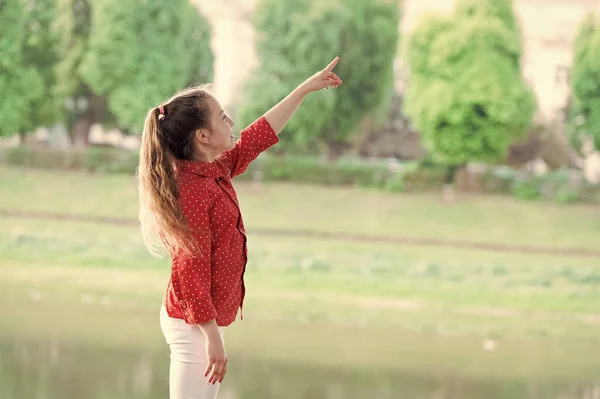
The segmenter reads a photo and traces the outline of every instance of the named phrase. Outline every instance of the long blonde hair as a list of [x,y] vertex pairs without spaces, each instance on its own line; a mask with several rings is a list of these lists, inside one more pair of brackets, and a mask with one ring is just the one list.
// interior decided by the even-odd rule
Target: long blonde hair
[[210,127],[210,111],[208,99],[212,98],[208,86],[194,86],[179,92],[166,102],[155,108],[150,109],[146,117],[142,137],[137,174],[139,193],[139,218],[143,240],[150,253],[154,256],[160,257],[159,250],[161,246],[173,253],[184,252],[192,255],[201,256],[200,250],[193,237],[193,232],[180,206],[175,163],[176,159],[191,160],[194,154],[194,141],[193,136],[198,129]]

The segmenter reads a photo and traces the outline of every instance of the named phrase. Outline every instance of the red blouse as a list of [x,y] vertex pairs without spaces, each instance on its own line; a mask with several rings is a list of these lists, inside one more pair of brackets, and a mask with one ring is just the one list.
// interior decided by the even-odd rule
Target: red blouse
[[183,319],[189,324],[199,324],[215,319],[219,326],[229,326],[236,318],[238,309],[242,310],[245,293],[244,275],[247,259],[246,234],[238,201],[231,179],[245,171],[250,163],[262,152],[278,142],[278,138],[266,119],[262,117],[241,132],[241,136],[233,149],[224,153],[212,163],[178,160],[177,165],[180,202],[184,214],[187,218],[203,255],[197,257],[181,254],[171,255],[172,263],[172,270],[165,298],[166,311],[170,317]]

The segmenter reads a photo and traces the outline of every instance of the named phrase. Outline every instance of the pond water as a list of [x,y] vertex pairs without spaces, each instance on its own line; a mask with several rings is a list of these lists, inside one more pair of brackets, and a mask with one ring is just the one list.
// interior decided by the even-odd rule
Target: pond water
[[[334,368],[322,368],[289,363],[258,361],[244,357],[238,357],[230,362],[228,376],[221,388],[219,399],[316,399],[387,399],[391,398],[422,399],[458,398],[465,399],[517,399],[521,398],[600,399],[600,379],[587,383],[543,381],[525,381],[471,380],[444,375],[384,371],[358,371],[350,365],[341,364]],[[166,348],[156,349],[152,352],[130,351],[50,340],[36,341],[14,337],[0,341],[0,399],[126,399],[163,399],[168,397],[168,352]]]

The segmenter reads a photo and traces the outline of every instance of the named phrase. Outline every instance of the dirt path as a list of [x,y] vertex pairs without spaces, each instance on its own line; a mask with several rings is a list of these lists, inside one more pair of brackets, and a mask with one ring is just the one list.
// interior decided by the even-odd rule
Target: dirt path
[[[260,229],[249,229],[249,234],[310,238],[316,238],[334,240],[413,246],[443,247],[511,253],[536,254],[541,254],[563,256],[600,258],[600,250],[577,248],[559,248],[550,246],[524,245],[499,243],[412,237],[400,236],[395,237],[385,236],[370,236],[355,234],[323,232],[304,230]],[[134,226],[138,224],[138,220],[131,218],[117,218],[101,216],[83,215],[75,215],[63,213],[39,212],[0,209],[0,217],[14,217],[18,218],[97,223],[127,226]]]

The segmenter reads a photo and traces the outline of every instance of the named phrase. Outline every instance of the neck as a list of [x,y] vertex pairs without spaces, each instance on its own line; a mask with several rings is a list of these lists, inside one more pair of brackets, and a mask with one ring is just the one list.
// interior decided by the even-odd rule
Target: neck
[[204,162],[213,163],[215,159],[216,159],[218,155],[207,153],[208,152],[197,151],[192,159],[197,162]]

